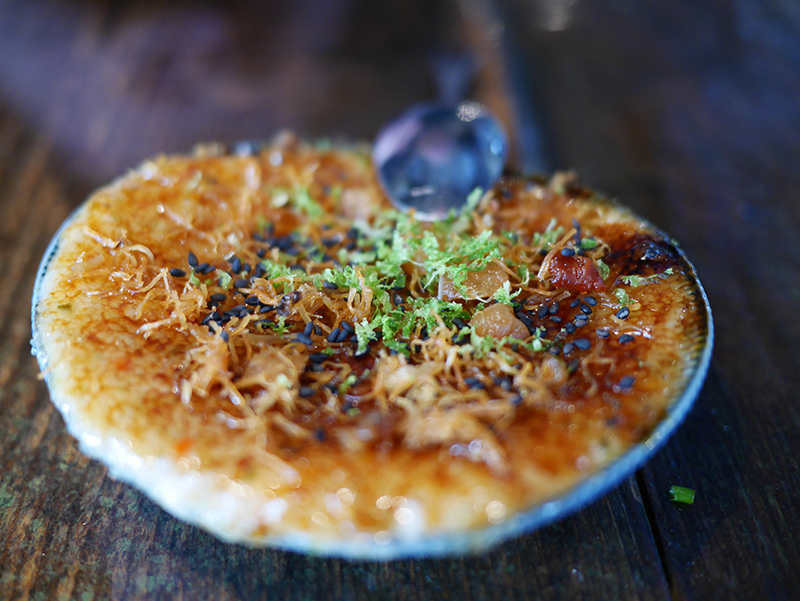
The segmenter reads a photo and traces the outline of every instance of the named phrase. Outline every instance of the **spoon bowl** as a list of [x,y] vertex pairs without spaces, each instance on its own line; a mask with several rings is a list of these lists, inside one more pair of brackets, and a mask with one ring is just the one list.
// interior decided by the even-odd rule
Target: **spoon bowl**
[[438,104],[423,104],[413,107],[380,131],[374,145],[373,158],[382,187],[397,208],[403,211],[415,210],[417,218],[432,221],[446,217],[451,210],[459,211],[466,205],[468,196],[477,188],[488,190],[499,178],[504,168],[508,145],[505,133],[500,125],[481,104],[474,102],[462,102],[454,106]]

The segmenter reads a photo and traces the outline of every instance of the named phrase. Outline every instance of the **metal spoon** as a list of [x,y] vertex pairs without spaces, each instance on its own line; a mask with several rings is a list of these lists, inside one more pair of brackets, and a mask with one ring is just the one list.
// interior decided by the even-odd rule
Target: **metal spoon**
[[451,210],[459,211],[465,206],[468,197],[477,187],[486,190],[494,184],[503,171],[508,145],[505,133],[500,125],[488,112],[484,106],[476,102],[458,102],[472,76],[472,65],[461,59],[449,57],[439,61],[434,70],[443,102],[415,105],[380,131],[373,146],[373,159],[381,183],[386,193],[398,209],[405,211],[415,209],[417,218],[432,221],[446,217]]

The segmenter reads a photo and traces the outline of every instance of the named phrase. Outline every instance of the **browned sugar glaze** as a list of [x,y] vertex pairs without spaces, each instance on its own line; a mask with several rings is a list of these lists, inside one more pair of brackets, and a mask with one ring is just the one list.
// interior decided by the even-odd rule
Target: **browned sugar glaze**
[[[359,529],[375,532],[396,527],[396,510],[411,500],[424,508],[426,529],[464,528],[496,522],[561,492],[647,436],[685,385],[706,327],[693,273],[672,242],[623,209],[558,177],[552,182],[507,178],[483,197],[475,211],[455,223],[463,239],[474,239],[489,229],[502,254],[456,285],[445,275],[428,287],[424,267],[404,263],[405,285],[387,292],[394,308],[400,299],[412,323],[414,301],[437,295],[467,312],[455,325],[447,316],[418,320],[407,335],[395,335],[409,355],[393,353],[381,338],[359,352],[352,335],[329,342],[334,330],[374,318],[379,303],[366,285],[328,287],[305,277],[351,266],[362,275],[380,236],[364,226],[355,234],[354,221],[378,228],[389,205],[377,184],[369,161],[363,151],[323,151],[290,142],[247,157],[210,155],[158,158],[93,196],[65,234],[50,268],[50,289],[39,307],[39,322],[63,335],[53,369],[53,383],[75,399],[85,420],[128,443],[140,455],[170,458],[186,469],[220,473],[219,486],[244,486],[267,499],[283,496],[290,504],[280,527],[263,524],[254,539],[271,529],[298,528],[337,537],[342,520],[325,509],[325,494],[347,496],[347,518]],[[469,326],[490,341],[510,334],[523,342],[501,344],[481,354]],[[265,259],[279,265],[298,265],[296,276],[270,274]],[[411,239],[433,230],[443,246],[450,232],[419,223]],[[505,283],[513,296],[510,307],[492,298]],[[205,262],[212,271],[202,275],[187,262],[191,250],[201,271]],[[310,345],[297,340],[311,321]]]

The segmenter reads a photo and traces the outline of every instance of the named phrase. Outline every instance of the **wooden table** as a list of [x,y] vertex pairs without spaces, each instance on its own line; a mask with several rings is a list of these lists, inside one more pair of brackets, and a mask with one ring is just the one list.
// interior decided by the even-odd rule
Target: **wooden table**
[[[552,599],[788,599],[800,596],[800,352],[800,11],[790,2],[609,1],[569,0],[489,4],[481,0],[368,2],[364,0],[261,3],[130,2],[17,0],[0,2],[0,308],[0,598],[5,599],[378,599]],[[686,422],[652,461],[610,494],[564,520],[478,556],[379,563],[345,561],[227,545],[172,518],[138,492],[107,477],[105,468],[81,455],[52,404],[29,352],[31,290],[38,261],[57,226],[89,191],[155,152],[188,149],[195,141],[263,138],[288,127],[305,136],[373,137],[378,127],[410,104],[435,96],[430,57],[443,53],[471,53],[478,68],[472,95],[490,105],[514,133],[515,164],[535,167],[543,155],[556,168],[576,168],[583,182],[618,197],[679,239],[700,273],[714,309],[718,340],[706,384]],[[671,483],[698,489],[695,505],[678,507],[667,499]]]

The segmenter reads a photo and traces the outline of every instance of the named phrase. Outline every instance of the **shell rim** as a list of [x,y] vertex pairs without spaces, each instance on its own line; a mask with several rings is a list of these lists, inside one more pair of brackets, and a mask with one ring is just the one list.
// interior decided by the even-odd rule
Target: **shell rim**
[[[57,251],[62,235],[86,204],[86,200],[73,210],[58,229],[49,243],[37,270],[33,291],[31,317],[31,349],[44,375],[52,400],[61,414],[68,430],[78,441],[83,452],[107,466],[112,477],[130,484],[175,517],[213,534],[225,542],[242,544],[258,548],[272,547],[307,554],[339,557],[351,560],[373,560],[382,561],[407,558],[456,556],[488,550],[507,540],[529,533],[574,513],[605,495],[634,473],[656,454],[683,421],[700,393],[710,364],[714,339],[713,317],[708,297],[692,264],[681,249],[676,247],[687,267],[705,313],[697,314],[700,319],[705,318],[706,331],[701,350],[694,357],[690,375],[682,392],[668,406],[666,414],[646,439],[631,447],[605,467],[570,488],[567,492],[526,510],[517,513],[502,523],[465,531],[434,533],[415,538],[392,538],[388,544],[382,545],[373,541],[367,543],[350,539],[317,539],[300,532],[270,536],[256,544],[239,538],[205,523],[184,505],[167,498],[164,494],[145,487],[133,476],[118,473],[120,464],[104,455],[91,434],[73,428],[70,417],[52,397],[45,353],[39,344],[40,334],[37,324],[37,312],[42,284],[49,263]],[[123,448],[112,435],[103,442],[119,449]],[[122,451],[133,457],[142,458],[131,451]],[[118,456],[118,462],[126,459],[124,454]],[[646,226],[652,227],[648,221],[641,219]],[[609,201],[620,207],[620,203]]]

